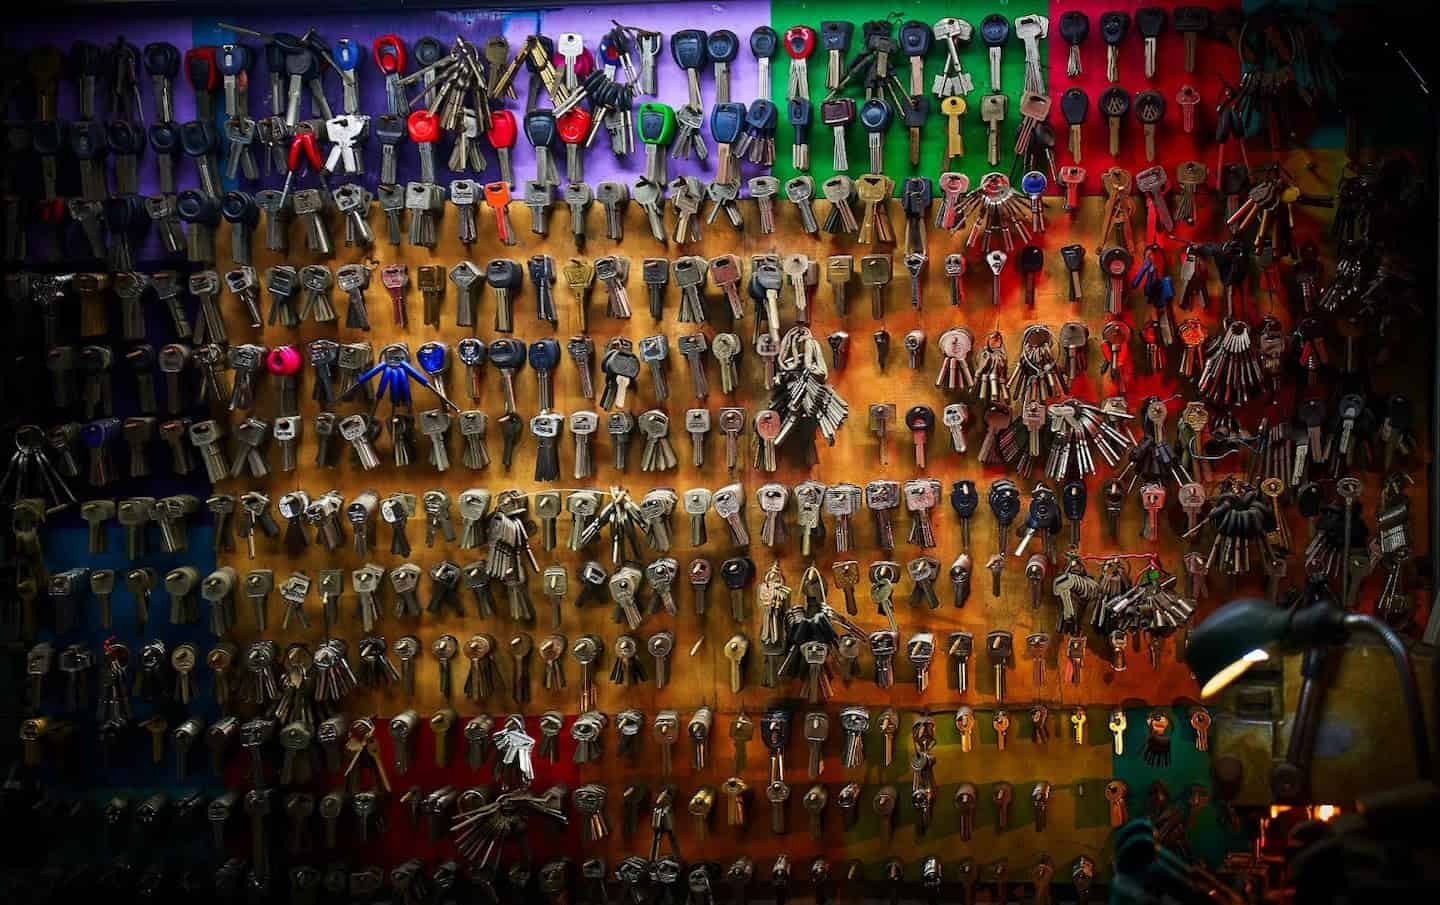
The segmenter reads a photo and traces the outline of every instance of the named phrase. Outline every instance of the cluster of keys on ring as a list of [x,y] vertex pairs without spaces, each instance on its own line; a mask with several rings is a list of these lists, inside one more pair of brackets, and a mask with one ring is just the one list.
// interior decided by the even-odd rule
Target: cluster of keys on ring
[[[1112,763],[1166,769],[1176,748],[1206,751],[1211,717],[1189,683],[1180,639],[1197,612],[1248,581],[1273,599],[1318,585],[1404,625],[1411,619],[1406,461],[1415,450],[1410,399],[1361,388],[1374,338],[1354,316],[1354,279],[1325,264],[1332,237],[1311,215],[1335,202],[1247,133],[1246,105],[1267,88],[1229,79],[1239,12],[1149,7],[1122,13],[817,23],[663,34],[596,15],[594,32],[491,39],[342,38],[233,29],[224,46],[110,43],[28,48],[14,110],[33,98],[33,119],[10,127],[5,231],[6,295],[40,319],[53,423],[23,426],[5,481],[24,569],[19,594],[33,711],[21,734],[30,764],[62,762],[79,726],[94,723],[103,759],[170,763],[181,785],[210,774],[229,789],[110,800],[111,826],[187,820],[213,833],[220,879],[267,888],[393,890],[407,902],[460,882],[600,902],[609,890],[707,903],[752,888],[834,890],[854,881],[992,886],[999,902],[1019,883],[1047,902],[1053,877],[1088,896],[1108,832],[1144,812],[1174,846],[1211,799],[1205,783],[1130,789]],[[434,857],[333,873],[326,866],[388,833],[428,838]],[[732,72],[752,65],[767,90],[775,60],[789,64],[783,99],[732,97]],[[57,563],[46,533],[78,513],[93,558]],[[901,835],[959,845],[906,864],[890,847]],[[586,182],[587,161],[637,160],[634,180]],[[1165,166],[1167,130],[1216,155]],[[211,492],[116,496],[172,475]],[[887,173],[886,142],[909,142],[910,174]],[[1072,781],[1064,763],[1099,755],[1099,782]],[[944,143],[943,173],[917,174],[923,144]],[[685,81],[684,104],[656,101],[661,76]],[[166,644],[167,626],[192,624],[210,641]],[[383,81],[384,109],[362,109],[361,81]],[[1007,858],[969,858],[971,838],[998,840]],[[180,75],[198,117],[174,122]],[[1151,87],[1166,67],[1187,81],[1174,96]],[[77,92],[77,116],[59,119],[59,86]],[[847,839],[871,844],[864,859],[833,859]],[[785,122],[791,178],[773,176]],[[557,837],[580,841],[574,851],[536,859]],[[1103,69],[1107,88],[1090,98],[1079,81]],[[1048,65],[1054,41],[1069,45],[1064,73]],[[511,161],[520,140],[534,153],[533,171]],[[97,649],[75,638],[97,625],[109,639]],[[199,524],[211,527],[212,551],[190,546]],[[811,144],[822,142],[832,165],[811,169]],[[1143,170],[1104,165],[1143,151]],[[964,123],[979,121],[986,141],[965,143]],[[157,240],[165,266],[138,270]],[[14,189],[29,164],[41,180]]]

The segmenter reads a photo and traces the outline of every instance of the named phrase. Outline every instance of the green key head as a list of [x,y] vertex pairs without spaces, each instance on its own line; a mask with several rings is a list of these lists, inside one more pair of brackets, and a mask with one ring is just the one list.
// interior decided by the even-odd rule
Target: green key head
[[666,104],[657,102],[645,102],[640,105],[636,122],[641,141],[646,144],[666,146],[670,143],[674,135],[676,127],[675,113],[672,107]]

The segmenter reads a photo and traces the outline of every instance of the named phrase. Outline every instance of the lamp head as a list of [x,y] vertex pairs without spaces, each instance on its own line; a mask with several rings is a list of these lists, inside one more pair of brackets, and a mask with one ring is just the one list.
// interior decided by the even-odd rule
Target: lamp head
[[1343,625],[1344,611],[1325,603],[1316,603],[1299,610],[1290,610],[1260,599],[1249,598],[1234,601],[1218,609],[1190,633],[1185,658],[1202,687],[1201,698],[1212,697],[1242,675],[1255,664],[1269,659],[1278,649],[1333,644],[1343,641],[1347,633]]

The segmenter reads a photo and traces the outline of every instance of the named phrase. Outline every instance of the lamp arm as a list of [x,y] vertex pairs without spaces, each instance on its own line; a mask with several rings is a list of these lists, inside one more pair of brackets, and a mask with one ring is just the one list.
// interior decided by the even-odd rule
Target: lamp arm
[[1345,614],[1343,622],[1345,628],[1350,630],[1363,629],[1377,635],[1389,651],[1400,679],[1404,705],[1409,714],[1411,740],[1419,778],[1427,782],[1434,778],[1426,723],[1408,653],[1398,635],[1385,623],[1369,615],[1354,613]]

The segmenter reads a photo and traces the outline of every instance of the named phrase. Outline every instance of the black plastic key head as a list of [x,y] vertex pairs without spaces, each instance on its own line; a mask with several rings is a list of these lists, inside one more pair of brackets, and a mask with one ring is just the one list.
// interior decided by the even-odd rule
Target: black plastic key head
[[132,233],[149,226],[151,222],[142,199],[135,195],[112,196],[103,203],[103,214],[105,222],[112,233]]
[[1135,28],[1142,38],[1157,38],[1164,30],[1167,23],[1167,15],[1166,10],[1160,7],[1153,6],[1140,8],[1135,11]]
[[1151,90],[1137,92],[1133,105],[1137,119],[1144,124],[1156,124],[1163,118],[1166,107],[1166,102],[1164,98],[1159,92]]
[[184,222],[213,226],[219,223],[220,217],[219,205],[213,197],[194,189],[187,189],[178,194],[176,200],[176,213]]
[[889,20],[871,20],[862,24],[862,33],[865,50],[876,51],[887,47],[887,42],[894,43],[891,37],[892,27]]
[[143,66],[148,74],[173,79],[178,75],[181,56],[176,46],[167,42],[153,42],[145,46],[142,53]]
[[904,421],[907,429],[915,432],[930,431],[936,423],[935,413],[931,407],[924,405],[916,405],[907,410]]
[[1019,271],[1023,274],[1037,274],[1044,270],[1044,253],[1041,247],[1033,245],[1027,245],[1021,250],[1017,264]]
[[484,364],[488,358],[489,346],[484,340],[477,337],[467,337],[459,340],[456,347],[457,355],[461,362],[467,366],[479,366]]
[[1394,430],[1403,432],[1409,430],[1413,422],[1413,411],[1410,398],[1406,394],[1396,393],[1389,396],[1385,405],[1385,425]]
[[1085,516],[1088,492],[1085,483],[1080,480],[1074,480],[1065,484],[1061,490],[1060,499],[1061,508],[1067,520],[1073,522],[1080,521]]
[[241,224],[254,227],[258,222],[259,216],[259,207],[251,193],[231,190],[222,197],[221,212],[227,222]]
[[1066,90],[1062,95],[1060,105],[1062,113],[1068,125],[1078,125],[1083,124],[1088,114],[1089,104],[1089,97],[1083,89],[1077,87],[1073,87]]
[[925,126],[930,112],[930,105],[929,98],[925,96],[917,96],[912,98],[903,107],[901,111],[904,126],[908,129],[920,129]]
[[523,368],[527,358],[527,348],[523,341],[509,337],[503,337],[494,340],[490,343],[488,351],[490,361],[497,369],[518,371]]
[[32,148],[39,155],[48,157],[58,155],[66,143],[67,137],[66,122],[57,120],[49,120],[30,123],[30,131]]
[[720,568],[720,577],[728,589],[737,591],[745,588],[751,581],[755,574],[755,565],[752,559],[748,557],[734,557],[724,561]]
[[1316,398],[1302,400],[1297,406],[1296,411],[1297,420],[1307,428],[1318,428],[1323,425],[1326,417],[1326,406],[1323,400]]
[[847,53],[853,40],[854,28],[853,22],[847,21],[827,20],[822,21],[820,31],[823,47],[828,51],[837,51],[841,53]]
[[104,53],[98,45],[88,41],[80,40],[73,43],[67,62],[70,72],[77,76],[101,76],[104,63]]
[[1032,528],[1038,531],[1053,532],[1058,529],[1060,522],[1060,513],[1054,494],[1046,488],[1037,488],[1032,495],[1027,521],[1027,528]]
[[1297,510],[1307,519],[1317,518],[1325,501],[1325,494],[1323,488],[1316,482],[1305,482],[1295,489],[1295,501]]
[[979,500],[977,490],[973,481],[968,479],[956,480],[952,485],[950,496],[951,505],[959,518],[967,519],[973,516],[978,507]]
[[1098,106],[1103,115],[1110,118],[1116,118],[1124,116],[1131,109],[1131,100],[1129,94],[1122,88],[1116,86],[1107,89],[1100,95]]
[[445,46],[437,39],[431,36],[422,36],[411,45],[411,53],[418,68],[423,68],[434,64],[447,54]]
[[683,69],[699,69],[708,63],[707,36],[704,31],[697,29],[682,29],[671,36],[670,47],[673,61]]
[[992,484],[987,501],[992,512],[1000,522],[1005,523],[1012,521],[1019,514],[1021,503],[1020,493],[1014,482],[1004,479],[999,479]]
[[1114,46],[1119,44],[1124,38],[1129,28],[1130,21],[1127,13],[1120,11],[1111,11],[1101,14],[1099,21],[1099,28],[1102,39],[1108,45]]
[[109,149],[109,144],[104,124],[95,120],[72,121],[68,133],[68,141],[71,152],[78,159],[83,161],[103,159]]
[[929,52],[933,44],[933,36],[931,28],[927,23],[916,20],[909,20],[902,25],[899,32],[899,45],[902,53],[907,57],[924,56]]
[[1211,23],[1211,12],[1209,8],[1201,6],[1182,6],[1175,9],[1171,16],[1171,25],[1178,33],[1198,33],[1208,31]]
[[608,375],[627,378],[632,381],[639,375],[641,363],[638,357],[632,352],[626,350],[612,349],[605,354],[601,361],[601,370]]
[[1069,44],[1073,45],[1082,44],[1088,37],[1090,26],[1090,20],[1084,12],[1077,10],[1070,10],[1062,14],[1059,21],[1059,29],[1061,37]]
[[214,153],[218,147],[218,133],[212,121],[191,120],[180,125],[180,139],[181,147],[188,156],[197,157]]
[[138,125],[127,120],[116,120],[106,124],[106,139],[110,149],[114,154],[122,156],[129,155],[138,155],[143,151],[145,144],[145,136]]
[[1065,246],[1060,249],[1062,260],[1068,272],[1079,272],[1082,268],[1086,253],[1083,246],[1075,244]]
[[491,287],[497,289],[514,291],[522,285],[524,272],[519,262],[511,259],[502,258],[490,260],[486,268],[486,280]]

